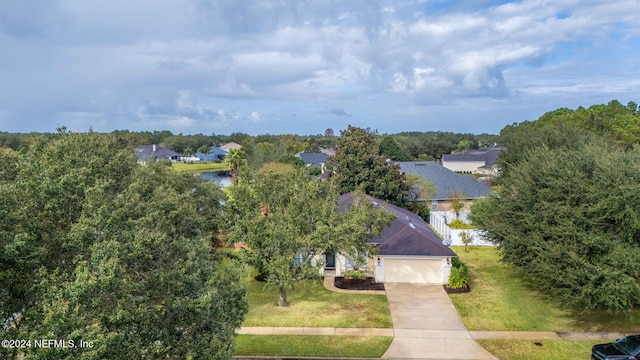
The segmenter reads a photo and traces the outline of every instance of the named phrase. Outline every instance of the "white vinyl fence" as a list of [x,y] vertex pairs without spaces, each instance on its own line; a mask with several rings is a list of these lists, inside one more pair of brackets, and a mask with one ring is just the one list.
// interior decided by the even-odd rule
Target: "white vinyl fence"
[[[473,238],[469,245],[488,246],[495,246],[495,244],[485,238],[480,230],[472,229],[463,230],[450,228],[447,223],[455,219],[455,213],[452,211],[432,211],[430,217],[430,224],[442,237],[446,241],[450,240],[452,246],[463,246],[464,244],[459,233],[466,232]],[[465,221],[468,214],[467,212],[460,212],[459,217],[460,220]]]

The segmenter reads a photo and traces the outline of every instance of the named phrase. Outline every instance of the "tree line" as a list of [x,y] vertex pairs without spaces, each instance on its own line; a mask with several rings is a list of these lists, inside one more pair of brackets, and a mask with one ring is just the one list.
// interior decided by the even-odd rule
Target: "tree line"
[[[117,130],[110,133],[126,146],[133,148],[143,145],[160,144],[172,150],[185,155],[192,155],[204,148],[221,145],[230,142],[236,142],[244,147],[250,163],[261,164],[272,161],[277,161],[302,151],[315,152],[322,148],[335,148],[338,138],[332,129],[327,129],[324,134],[308,135],[285,134],[277,135],[265,134],[253,136],[243,133],[236,132],[229,135],[211,134],[212,135],[196,134],[189,135],[175,134],[167,130],[157,131],[141,131]],[[499,141],[498,135],[483,134],[477,135],[446,132],[406,132],[395,134],[380,134],[372,130],[371,132],[382,154],[387,158],[397,161],[425,160],[440,159],[443,154],[491,145]],[[68,130],[63,127],[56,132],[48,133],[14,133],[0,132],[0,147],[10,148],[17,151],[29,147],[37,137],[51,139]]]
[[240,264],[235,260],[211,250],[212,244],[225,224],[223,206],[224,194],[218,187],[190,175],[179,174],[162,162],[140,166],[131,150],[114,135],[76,134],[64,132],[52,139],[34,138],[31,145],[20,153],[6,149],[0,150],[0,316],[3,339],[49,339],[93,343],[91,347],[39,349],[33,344],[29,347],[0,349],[0,357],[25,359],[228,358],[232,355],[235,331],[240,325],[248,308]]
[[500,133],[501,142],[508,148],[499,158],[500,173],[495,193],[487,199],[475,202],[471,210],[471,220],[498,244],[503,260],[520,268],[533,285],[565,305],[584,311],[603,309],[615,312],[626,312],[640,306],[640,189],[638,181],[640,177],[639,116],[637,104],[631,102],[625,107],[615,100],[605,105],[596,105],[575,110],[560,109],[546,113],[537,120],[507,126]]

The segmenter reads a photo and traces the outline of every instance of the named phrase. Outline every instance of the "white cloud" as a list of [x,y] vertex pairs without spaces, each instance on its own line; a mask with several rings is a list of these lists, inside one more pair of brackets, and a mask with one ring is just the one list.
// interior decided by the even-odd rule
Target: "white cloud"
[[[434,112],[433,106],[477,106],[479,100],[496,109],[499,104],[519,103],[528,96],[541,107],[550,105],[541,99],[553,94],[560,103],[564,97],[571,105],[581,98],[588,100],[581,105],[615,96],[626,102],[638,94],[638,73],[640,22],[638,1],[526,0],[478,7],[479,2],[451,5],[444,2],[383,0],[376,2],[365,0],[348,1],[332,0],[287,1],[249,0],[135,1],[120,0],[91,2],[68,0],[59,4],[43,1],[20,5],[0,4],[0,46],[9,55],[0,59],[0,112],[4,118],[19,117],[35,123],[48,118],[58,121],[113,123],[135,129],[151,126],[176,126],[215,131],[220,128],[236,131],[304,131],[270,128],[269,123],[286,125],[291,113],[315,119],[335,119],[339,109],[349,109],[349,114],[368,114],[365,121],[380,121],[381,114],[390,118],[406,116],[423,118],[418,111]],[[489,132],[519,119],[492,119]],[[473,111],[461,112],[471,122]],[[302,129],[312,123],[292,122]],[[98,114],[84,117],[70,114]],[[43,123],[43,130],[53,127]]]

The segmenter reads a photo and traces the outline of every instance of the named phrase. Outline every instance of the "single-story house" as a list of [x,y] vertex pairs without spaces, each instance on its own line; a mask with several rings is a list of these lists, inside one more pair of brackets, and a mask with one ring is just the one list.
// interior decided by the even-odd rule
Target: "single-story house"
[[445,211],[450,210],[452,202],[457,199],[463,202],[467,209],[474,199],[485,197],[492,191],[488,184],[477,180],[471,176],[467,176],[459,174],[433,161],[426,162],[399,162],[400,167],[402,172],[406,174],[414,174],[419,176],[435,186],[435,193],[427,198],[419,198],[414,200],[430,203],[430,209],[433,211]]
[[334,156],[336,154],[335,149],[331,148],[320,148],[320,152],[325,154],[329,156]]
[[225,156],[228,155],[228,151],[226,151],[222,149],[215,146],[212,146],[209,151],[209,153],[201,153],[199,152],[194,155],[201,161],[220,161],[224,160]]
[[297,154],[297,158],[298,157],[304,162],[307,167],[318,167],[324,171],[324,165],[329,157],[330,156],[322,152],[314,153],[306,153],[302,152]]
[[499,154],[507,148],[501,146],[495,145],[491,147],[476,149],[471,149],[466,151],[449,154],[444,154],[442,158],[442,166],[455,172],[475,174],[480,174],[493,175],[497,172],[496,164]]
[[[442,239],[433,231],[429,225],[416,214],[404,209],[367,195],[368,199],[377,206],[382,207],[396,217],[389,226],[384,228],[380,237],[366,240],[378,249],[377,254],[372,258],[368,259],[367,272],[374,275],[377,282],[402,283],[446,284],[450,275],[451,265],[451,258],[457,256],[450,248],[444,245]],[[348,255],[340,254],[325,254],[325,270],[335,270],[336,276],[343,276],[346,270],[353,270],[354,262]],[[354,193],[350,192],[339,197],[339,205],[341,210],[347,210],[353,200]]]
[[234,142],[230,142],[220,146],[220,148],[228,153],[230,149],[234,149],[238,150],[243,148],[242,147],[241,145]]
[[149,160],[157,161],[160,160],[168,160],[174,162],[180,161],[182,156],[178,153],[160,145],[153,144],[151,145],[146,145],[136,148],[134,151],[140,163],[144,163]]

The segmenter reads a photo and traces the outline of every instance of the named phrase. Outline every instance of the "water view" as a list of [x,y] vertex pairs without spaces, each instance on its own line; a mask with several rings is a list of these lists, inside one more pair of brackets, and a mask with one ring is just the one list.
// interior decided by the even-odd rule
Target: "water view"
[[228,172],[203,172],[199,174],[201,178],[206,181],[215,181],[219,183],[223,188],[231,184],[231,178],[228,174]]

